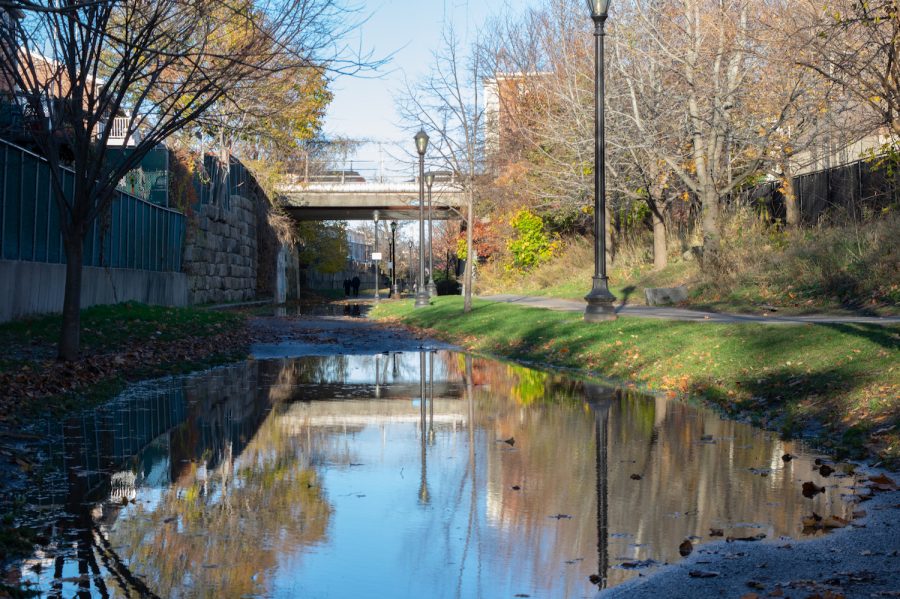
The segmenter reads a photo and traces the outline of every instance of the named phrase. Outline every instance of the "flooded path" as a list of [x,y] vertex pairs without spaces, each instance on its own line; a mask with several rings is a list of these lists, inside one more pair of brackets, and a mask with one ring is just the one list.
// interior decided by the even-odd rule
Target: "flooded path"
[[[854,478],[837,472],[826,478],[814,472],[814,456],[767,433],[684,404],[450,351],[412,350],[390,353],[279,358],[276,343],[257,348],[264,357],[194,375],[138,384],[110,404],[60,423],[43,423],[36,432],[50,437],[38,447],[48,464],[40,483],[26,493],[29,516],[50,542],[4,576],[7,584],[24,584],[53,597],[359,597],[585,597],[681,559],[679,548],[687,538],[695,547],[730,536],[737,552],[756,538],[803,537],[803,519],[812,513],[851,518]],[[809,500],[799,490],[805,480],[826,488]]]

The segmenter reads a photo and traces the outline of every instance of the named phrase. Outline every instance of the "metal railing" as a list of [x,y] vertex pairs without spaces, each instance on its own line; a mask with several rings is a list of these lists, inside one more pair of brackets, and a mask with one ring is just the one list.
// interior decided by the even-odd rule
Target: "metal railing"
[[[0,255],[0,259],[55,263],[65,263],[66,259],[60,227],[60,217],[51,185],[50,170],[46,160],[30,151],[0,139]],[[90,266],[161,271],[180,271],[185,230],[185,216],[180,212],[157,205],[117,190],[108,212],[93,222],[84,242],[84,265]],[[64,189],[70,194],[74,188],[74,171],[62,168]]]

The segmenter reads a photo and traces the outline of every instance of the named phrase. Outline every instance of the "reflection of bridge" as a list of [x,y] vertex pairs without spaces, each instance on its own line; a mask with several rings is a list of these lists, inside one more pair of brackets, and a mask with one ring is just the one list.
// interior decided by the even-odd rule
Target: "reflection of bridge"
[[[285,185],[280,188],[281,206],[296,220],[372,220],[376,209],[383,220],[418,220],[419,208],[418,200],[419,182],[388,183],[350,182],[342,183],[314,183]],[[433,219],[444,220],[457,218],[464,202],[463,192],[454,184],[435,182],[432,192]]]

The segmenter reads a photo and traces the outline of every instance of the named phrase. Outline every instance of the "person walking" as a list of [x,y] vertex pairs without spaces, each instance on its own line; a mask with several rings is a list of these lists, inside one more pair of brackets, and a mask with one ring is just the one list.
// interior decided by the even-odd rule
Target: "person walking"
[[350,296],[351,288],[351,280],[348,278],[343,281],[343,285],[345,292],[345,296],[349,297]]
[[353,293],[354,296],[357,297],[359,296],[360,280],[358,276],[354,276],[351,282],[352,283]]

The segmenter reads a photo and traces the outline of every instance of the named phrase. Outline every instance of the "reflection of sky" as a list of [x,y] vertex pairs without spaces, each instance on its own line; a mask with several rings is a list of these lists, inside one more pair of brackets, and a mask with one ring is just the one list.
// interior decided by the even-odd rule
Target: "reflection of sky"
[[[475,472],[480,482],[473,497],[466,431],[440,430],[434,446],[427,447],[427,483],[430,503],[420,502],[421,468],[421,449],[418,424],[389,424],[382,427],[370,427],[347,439],[355,456],[367,456],[361,466],[326,469],[321,479],[335,514],[326,544],[310,554],[285,556],[274,579],[273,591],[276,596],[331,597],[372,596],[374,589],[382,597],[508,597],[531,590],[527,570],[510,577],[510,564],[492,558],[491,547],[504,542],[486,519],[485,454],[480,450],[476,453]],[[488,441],[484,431],[479,429],[475,444],[483,449]]]

